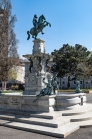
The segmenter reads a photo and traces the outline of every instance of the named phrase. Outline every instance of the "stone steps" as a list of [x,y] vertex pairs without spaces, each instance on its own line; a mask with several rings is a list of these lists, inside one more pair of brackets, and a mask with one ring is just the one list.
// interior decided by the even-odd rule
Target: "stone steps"
[[67,116],[80,115],[85,113],[90,112],[92,111],[92,104],[88,104],[84,105],[79,108],[77,108],[73,110],[69,110],[57,111],[51,112],[47,113],[49,112],[45,112],[41,113],[43,112],[39,113],[41,112],[37,113],[33,113],[29,111],[20,111],[16,110],[4,109],[0,109],[0,114],[3,114],[1,113],[6,114],[11,114],[18,115],[29,116],[38,118],[53,119],[63,116]]
[[68,118],[69,118],[71,122],[77,122],[82,121],[91,120],[92,118],[92,112],[89,112],[89,113],[75,116],[68,116]]
[[62,111],[62,116],[68,116],[79,115],[84,114],[88,112],[91,112],[92,110],[92,104],[86,104],[84,105],[79,108],[77,108],[73,110],[66,110]]
[[92,127],[92,119],[90,120],[85,121],[73,122],[76,124],[80,126],[80,128],[91,127]]
[[18,129],[32,132],[43,134],[56,137],[62,137],[60,138],[64,137],[63,138],[70,134],[79,129],[79,126],[73,123],[68,123],[60,127],[56,128],[48,127],[37,125],[33,125],[25,123],[16,122],[4,120],[0,120],[0,125],[4,126]]
[[46,112],[40,113],[34,113],[32,114],[31,112],[30,116],[33,117],[39,118],[50,119],[56,119],[62,116],[62,112],[56,111],[52,112],[48,113],[49,112],[45,113]]
[[70,122],[70,121],[67,117],[66,119],[62,117],[61,117],[57,119],[44,119],[32,117],[28,117],[26,116],[24,117],[20,115],[15,115],[17,116],[13,115],[0,115],[0,119],[6,120],[10,121],[8,120],[13,121],[15,121],[23,123],[31,124],[36,125],[46,126],[50,127],[57,128],[65,124]]
[[0,110],[0,125],[1,125],[18,129],[34,132],[43,134],[58,137],[65,137],[70,134],[79,129],[79,127],[81,127],[92,126],[92,104],[88,104],[86,105],[80,107],[80,108],[73,110],[57,111],[51,112],[35,113],[22,111],[20,112],[16,110],[10,110],[4,111],[6,110]]
[[29,111],[22,111],[14,110],[4,109],[0,109],[0,114],[12,114],[16,115],[29,116],[39,118],[50,119],[54,119],[62,116],[62,113],[58,111],[50,112],[51,113],[45,112],[41,112],[37,113],[39,112],[35,113],[33,111],[33,113]]

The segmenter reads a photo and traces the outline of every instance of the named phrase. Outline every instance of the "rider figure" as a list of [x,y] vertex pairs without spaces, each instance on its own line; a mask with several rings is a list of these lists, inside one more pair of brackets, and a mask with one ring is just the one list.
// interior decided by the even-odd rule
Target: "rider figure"
[[36,14],[35,13],[32,23],[33,21],[33,24],[36,30],[38,29],[38,18]]

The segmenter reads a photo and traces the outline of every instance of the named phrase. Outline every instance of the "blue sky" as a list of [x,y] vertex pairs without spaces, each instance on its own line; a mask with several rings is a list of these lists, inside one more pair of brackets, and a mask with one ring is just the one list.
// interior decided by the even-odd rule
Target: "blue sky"
[[20,56],[27,54],[31,54],[32,53],[33,41],[32,43],[33,38],[31,38],[28,42],[27,39],[27,33],[26,35],[27,30],[30,30],[33,26],[32,21],[34,14],[38,14],[38,18],[42,13],[45,16],[47,21],[51,23],[51,27],[48,26],[43,30],[45,34],[43,35],[39,34],[38,37],[39,38],[45,41],[45,45],[46,53],[50,53],[55,50],[53,49],[58,49],[63,46],[62,45],[67,43],[71,45],[80,44],[88,48],[88,50],[92,51],[92,0],[11,0],[12,6],[12,14],[16,14],[17,18],[17,21],[15,25],[15,31],[17,38],[18,40],[19,38],[19,45],[18,52]]

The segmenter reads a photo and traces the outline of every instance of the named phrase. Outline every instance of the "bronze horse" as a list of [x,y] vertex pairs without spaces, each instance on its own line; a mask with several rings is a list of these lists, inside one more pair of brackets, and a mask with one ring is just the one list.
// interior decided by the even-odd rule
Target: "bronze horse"
[[51,26],[51,24],[45,20],[45,19],[44,15],[41,15],[38,20],[37,24],[38,28],[37,29],[34,27],[29,30],[31,31],[27,31],[28,36],[27,40],[31,39],[30,38],[30,34],[31,35],[33,36],[31,37],[36,39],[39,32],[42,32],[40,33],[44,34],[42,30],[44,30],[42,29],[49,25],[50,28]]

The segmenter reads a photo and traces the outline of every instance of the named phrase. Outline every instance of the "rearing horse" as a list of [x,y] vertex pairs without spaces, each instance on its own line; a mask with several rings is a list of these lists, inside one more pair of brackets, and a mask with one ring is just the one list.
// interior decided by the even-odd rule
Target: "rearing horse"
[[35,38],[35,40],[38,34],[38,33],[42,32],[40,33],[45,34],[43,32],[43,28],[49,25],[50,28],[51,26],[52,25],[48,22],[46,20],[43,14],[39,17],[37,25],[39,27],[37,29],[34,27],[29,30],[31,31],[27,31],[28,36],[27,40],[31,39],[30,38],[30,35],[32,35],[32,38]]

